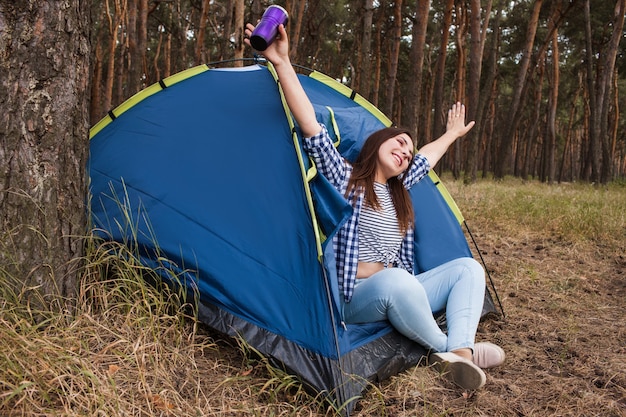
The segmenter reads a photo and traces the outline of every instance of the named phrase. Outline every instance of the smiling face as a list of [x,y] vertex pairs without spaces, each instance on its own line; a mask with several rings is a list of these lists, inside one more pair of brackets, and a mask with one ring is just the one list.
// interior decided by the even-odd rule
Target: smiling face
[[410,137],[405,133],[401,133],[388,139],[380,145],[378,152],[377,167],[375,181],[381,183],[386,183],[389,178],[396,177],[404,172],[408,167],[413,157],[413,143]]

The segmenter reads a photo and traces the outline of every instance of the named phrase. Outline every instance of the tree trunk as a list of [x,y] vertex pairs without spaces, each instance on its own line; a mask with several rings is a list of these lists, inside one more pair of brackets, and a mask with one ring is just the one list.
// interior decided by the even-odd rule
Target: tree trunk
[[391,32],[391,51],[389,55],[389,71],[387,75],[386,86],[386,99],[385,110],[386,114],[391,115],[393,114],[393,110],[394,94],[396,85],[401,38],[402,28],[402,0],[396,0],[394,3],[394,7],[393,28]]
[[[488,109],[486,109],[486,115],[485,119],[486,121],[484,131],[485,136],[490,138],[494,137],[496,114],[497,114],[496,101],[494,100],[489,100]],[[482,178],[487,178],[487,171],[493,166],[497,153],[497,149],[493,140],[490,140],[486,142],[483,164],[483,169]],[[494,80],[492,85],[493,89],[491,93],[492,96],[497,95],[497,80]]]
[[[544,143],[541,133],[544,122],[542,115],[543,103],[543,85],[544,83],[546,62],[543,58],[538,64],[535,72],[537,81],[534,84],[534,99],[532,103],[533,109],[533,114],[528,121],[529,125],[528,134],[523,141],[524,136],[520,135],[520,139],[517,152],[515,153],[516,159],[514,174],[524,180],[529,179],[537,173],[533,171],[533,166],[534,154],[544,155],[544,153],[540,151],[542,142]],[[543,180],[543,171],[540,178]]]
[[127,21],[125,34],[127,39],[126,64],[127,75],[123,80],[126,87],[121,98],[130,96],[141,90],[144,86],[146,71],[147,28],[147,0],[127,0],[127,5],[124,9],[128,10],[127,15]]
[[117,46],[118,46],[119,25],[123,18],[120,0],[114,0],[114,8],[112,11],[108,0],[106,0],[106,9],[108,26],[110,35],[108,53],[108,62],[106,74],[106,79],[103,103],[104,110],[107,111],[111,109],[113,100],[113,93],[115,77],[115,67]]
[[[500,25],[502,14],[502,5],[500,1],[493,21],[491,41],[488,64],[485,72],[486,76],[478,104],[476,122],[478,126],[474,128],[478,130],[476,135],[481,146],[483,158],[480,162],[483,177],[486,177],[487,171],[492,169],[491,151],[495,148],[492,133],[493,129],[494,119],[489,111],[493,107],[498,95],[497,89],[498,60],[499,56],[501,35]],[[484,30],[482,35],[486,35],[488,31]]]
[[[562,157],[558,180],[559,183],[565,180],[572,181],[574,180],[574,169],[573,160],[574,148],[572,136],[573,136],[573,127],[577,108],[576,104],[579,99],[581,89],[577,88],[570,107],[567,127],[566,131],[564,148],[562,152]],[[570,164],[569,176],[564,176],[568,163]],[[568,156],[570,157],[568,162]]]
[[522,95],[525,87],[530,65],[536,32],[538,27],[539,15],[543,0],[535,0],[533,8],[526,33],[526,42],[523,48],[516,84],[510,107],[508,111],[508,116],[503,136],[501,137],[499,150],[499,157],[496,163],[494,171],[494,177],[501,180],[507,172],[507,168],[510,164],[512,155],[512,146],[513,139],[520,120]]
[[543,97],[543,91],[542,87],[545,74],[545,63],[542,59],[537,66],[535,72],[537,80],[534,84],[534,91],[532,104],[533,106],[533,113],[529,120],[528,134],[524,136],[520,134],[517,146],[517,150],[514,154],[515,158],[514,172],[515,176],[522,178],[524,180],[528,179],[534,175],[533,166],[533,154],[538,143],[541,142],[540,133],[543,120],[541,116]]
[[294,2],[297,4],[288,7],[289,15],[288,27],[290,35],[290,58],[297,60],[299,52],[299,47],[302,30],[302,26],[305,12],[305,7],[308,1],[302,0]]
[[127,0],[127,14],[126,31],[127,45],[126,70],[128,74],[126,80],[127,90],[124,95],[129,96],[139,91],[140,89],[141,67],[139,58],[140,54],[138,46],[138,23],[139,0]]
[[427,28],[429,20],[430,0],[424,0],[416,2],[415,20],[413,26],[413,41],[411,47],[411,55],[412,81],[409,87],[408,95],[409,117],[407,125],[413,136],[416,140],[420,136],[419,125],[420,113],[421,115],[422,80]]
[[612,101],[613,113],[613,119],[609,125],[609,133],[608,137],[611,143],[610,150],[610,157],[609,162],[612,166],[611,170],[613,173],[612,178],[609,178],[609,180],[616,178],[616,169],[619,165],[619,158],[617,154],[617,147],[619,132],[620,104],[620,100],[618,84],[618,73],[616,69],[613,76],[613,97]]
[[[481,29],[481,0],[471,0],[469,22],[470,20],[470,44],[469,63],[468,86],[468,94],[466,102],[467,114],[467,120],[474,120],[480,126],[480,122],[477,118],[479,108],[480,96],[480,81],[482,69],[482,61],[484,40]],[[467,151],[466,158],[464,180],[465,183],[472,183],[476,181],[477,177],[478,154],[479,144],[479,129],[475,128],[470,131],[465,139]],[[488,25],[489,15],[491,7],[488,6],[485,15],[486,25]]]
[[96,42],[96,49],[94,54],[92,66],[93,68],[93,75],[91,87],[90,116],[90,123],[92,124],[96,122],[103,114],[102,110],[100,106],[101,101],[103,66],[103,51],[101,42]]
[[154,55],[153,60],[153,78],[157,80],[161,80],[162,78],[161,74],[161,70],[159,62],[163,45],[164,33],[161,31],[159,31],[157,44]]
[[373,4],[373,0],[364,0],[363,31],[362,35],[361,50],[359,57],[358,73],[360,81],[358,89],[360,94],[364,97],[370,99],[371,73],[371,44],[373,21],[373,12],[374,8]]
[[[382,17],[382,13],[379,13],[376,25],[377,30],[376,31],[375,54],[374,52],[375,60],[375,67],[373,83],[372,104],[378,107],[379,103],[380,88],[380,84],[382,61],[382,41],[381,37]],[[391,114],[387,114],[388,118]]]
[[585,0],[584,6],[585,26],[586,53],[587,91],[589,103],[588,107],[589,111],[589,147],[588,160],[587,164],[589,168],[586,171],[590,174],[590,178],[585,178],[598,182],[600,178],[601,150],[599,130],[599,121],[597,112],[596,99],[597,96],[593,74],[594,74],[594,57],[591,22],[590,15],[590,0]]
[[[234,58],[239,59],[243,58],[244,54],[244,48],[245,46],[243,41],[244,37],[244,15],[245,11],[244,6],[244,0],[235,0],[235,7],[234,13],[235,35],[234,34],[235,41],[235,47]],[[243,63],[241,61],[234,63],[234,66],[243,66]]]
[[560,80],[559,63],[560,58],[558,40],[558,30],[553,30],[552,41],[552,62],[550,98],[547,119],[546,151],[544,155],[546,163],[544,166],[546,176],[545,181],[551,184],[554,182],[556,174],[556,120],[558,104],[558,96]]
[[457,5],[456,9],[455,24],[456,22],[455,35],[455,39],[457,56],[455,85],[454,89],[453,100],[464,102],[466,94],[466,64],[467,58],[466,43],[468,12],[466,9],[464,4],[460,5]]
[[433,131],[433,139],[441,136],[445,131],[447,109],[444,106],[445,72],[445,68],[449,38],[450,29],[452,22],[452,15],[454,8],[454,0],[447,0],[444,10],[444,14],[440,31],[440,39],[439,52],[435,67],[435,77],[433,97],[434,116]]
[[141,90],[147,86],[147,74],[148,76],[147,67],[147,53],[148,45],[147,47],[148,29],[148,0],[139,0],[138,18],[137,37],[137,56],[135,61],[140,67],[140,75],[138,83],[138,91]]
[[172,49],[172,53],[175,58],[175,62],[171,70],[172,73],[176,73],[187,68],[188,57],[187,48],[187,38],[190,28],[189,20],[186,12],[181,6],[180,0],[175,1],[175,18],[172,19],[172,23],[176,28],[176,37]]
[[0,44],[5,45],[0,60],[3,74],[0,80],[0,99],[5,110],[0,116],[0,257],[0,277],[28,289],[27,294],[72,294],[76,291],[78,259],[83,256],[83,238],[86,233],[86,194],[85,165],[88,151],[90,56],[90,28],[89,2],[84,0],[57,2],[15,2],[11,0],[0,0]]
[[[173,35],[171,29],[167,30],[166,39],[164,50],[164,58],[163,56],[164,66],[162,76],[158,79],[169,77],[172,73],[172,51]],[[171,4],[166,6],[168,7],[169,19],[171,22],[173,19],[173,8]]]
[[626,11],[626,0],[617,0],[615,5],[614,14],[612,22],[613,31],[605,52],[602,55],[598,78],[596,105],[598,109],[597,115],[599,120],[599,134],[601,139],[602,149],[602,163],[600,181],[602,183],[606,183],[612,178],[613,154],[610,152],[611,148],[611,137],[608,127],[611,96],[610,92],[613,84],[613,79],[616,59],[619,49],[619,44],[623,34],[624,23]]
[[[219,41],[219,51],[218,60],[223,60],[230,56],[230,35],[232,31],[232,19],[234,7],[233,0],[227,0],[223,6],[224,9],[222,25],[222,35]],[[251,22],[256,22],[261,16],[259,1],[257,0],[252,2]],[[255,9],[260,9],[257,16]]]
[[204,45],[205,41],[205,37],[209,14],[210,6],[210,0],[202,0],[201,10],[197,32],[196,42],[195,49],[195,64],[198,65],[207,61]]
[[[464,4],[456,6],[456,24],[455,35],[457,55],[456,75],[454,93],[454,101],[465,102],[466,70],[466,51],[465,42],[467,31],[467,25],[468,13]],[[455,179],[459,179],[462,168],[462,154],[463,142],[456,140],[451,148],[451,154],[453,162],[452,173]]]

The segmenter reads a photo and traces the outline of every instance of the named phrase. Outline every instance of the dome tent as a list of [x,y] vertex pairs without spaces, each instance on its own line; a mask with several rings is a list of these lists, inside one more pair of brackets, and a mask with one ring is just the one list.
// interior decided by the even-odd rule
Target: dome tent
[[[169,77],[130,98],[91,129],[89,166],[92,222],[103,238],[135,244],[145,265],[155,267],[165,262],[196,296],[198,319],[217,331],[243,340],[278,366],[299,377],[307,388],[320,393],[347,415],[370,381],[382,380],[417,364],[426,352],[424,348],[397,333],[386,321],[353,326],[342,322],[331,238],[351,213],[352,208],[313,167],[302,150],[299,132],[287,108],[271,67],[257,64],[239,68],[212,68],[205,64]],[[460,256],[472,256],[460,225],[463,216],[433,172],[410,190],[412,199],[429,204],[416,204],[415,265],[421,272]],[[342,154],[349,160],[355,157],[364,139],[372,132],[391,123],[381,112],[347,87],[318,72],[298,75],[320,119],[328,126]],[[488,290],[483,313],[496,312]],[[173,274],[163,273],[165,281]]]

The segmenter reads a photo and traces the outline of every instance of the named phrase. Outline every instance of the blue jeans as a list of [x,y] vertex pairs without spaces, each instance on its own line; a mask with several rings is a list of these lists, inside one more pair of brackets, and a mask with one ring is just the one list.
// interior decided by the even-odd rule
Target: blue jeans
[[[388,268],[364,279],[357,279],[351,303],[343,303],[344,320],[349,323],[359,323],[388,320],[394,328],[402,334],[429,349],[439,352],[451,351],[462,348],[472,348],[484,301],[485,289],[485,274],[481,265],[472,258],[459,258],[415,276],[401,268]],[[441,331],[432,314],[446,309],[447,334]]]

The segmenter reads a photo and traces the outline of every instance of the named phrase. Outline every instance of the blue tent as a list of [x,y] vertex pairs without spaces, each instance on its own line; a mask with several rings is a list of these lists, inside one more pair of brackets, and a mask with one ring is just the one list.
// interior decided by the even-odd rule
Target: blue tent
[[[129,243],[140,249],[141,262],[154,267],[165,264],[197,297],[199,320],[229,336],[239,337],[282,368],[297,375],[309,389],[322,393],[347,414],[370,381],[381,380],[417,364],[425,353],[424,348],[398,334],[387,322],[345,326],[338,308],[338,295],[331,237],[353,209],[315,170],[301,149],[299,133],[287,109],[271,68],[257,64],[241,68],[220,69],[202,65],[165,79],[130,98],[91,129],[89,168],[92,218],[96,230],[106,239]],[[434,173],[411,190],[412,198],[430,204],[416,204],[416,265],[423,271],[459,256],[472,256],[460,225],[462,216]],[[355,158],[362,141],[371,132],[391,122],[362,97],[321,73],[298,74],[320,120],[325,122],[337,140],[340,151],[347,159]],[[489,294],[485,304],[485,313],[494,310]]]

